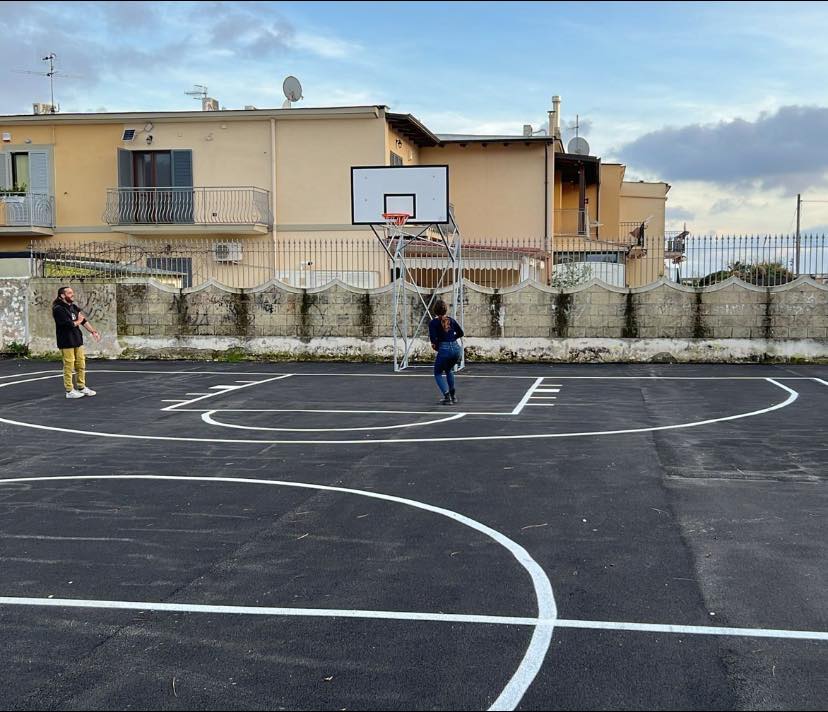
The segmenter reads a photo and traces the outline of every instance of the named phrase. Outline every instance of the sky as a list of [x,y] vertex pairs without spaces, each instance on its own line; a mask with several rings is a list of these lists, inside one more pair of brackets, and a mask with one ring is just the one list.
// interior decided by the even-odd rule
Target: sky
[[19,71],[46,71],[40,58],[53,51],[64,77],[56,80],[56,98],[62,112],[189,110],[199,105],[184,92],[201,83],[226,108],[281,107],[283,77],[295,74],[303,83],[305,107],[383,104],[398,112],[412,113],[436,133],[521,133],[523,124],[543,127],[553,94],[561,95],[564,141],[569,140],[576,116],[593,155],[627,164],[627,179],[668,181],[667,229],[686,227],[696,234],[782,234],[794,230],[797,193],[803,193],[802,229],[828,233],[828,43],[821,41],[828,24],[828,3],[691,3],[281,2],[17,2],[4,18],[5,30],[0,49],[0,114],[30,113],[32,101],[49,101],[48,79]]

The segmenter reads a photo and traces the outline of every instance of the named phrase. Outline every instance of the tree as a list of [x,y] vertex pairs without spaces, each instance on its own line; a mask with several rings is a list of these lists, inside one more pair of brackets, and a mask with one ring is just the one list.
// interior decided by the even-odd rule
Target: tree
[[715,284],[734,276],[748,283],[760,286],[774,286],[787,283],[795,279],[795,275],[781,262],[763,262],[752,264],[737,261],[728,265],[727,269],[714,272],[707,275],[698,281],[698,286],[707,286]]
[[559,289],[564,289],[572,287],[587,281],[592,277],[592,270],[590,266],[585,264],[577,264],[563,263],[555,265],[550,280],[550,286]]

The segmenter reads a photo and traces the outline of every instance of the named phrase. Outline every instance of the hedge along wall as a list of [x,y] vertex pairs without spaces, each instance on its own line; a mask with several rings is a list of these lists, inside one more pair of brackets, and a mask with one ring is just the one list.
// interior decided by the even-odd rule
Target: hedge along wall
[[[686,361],[731,361],[798,358],[807,360],[828,358],[828,287],[803,277],[786,285],[772,288],[755,287],[735,278],[698,290],[666,281],[636,289],[617,288],[596,280],[561,292],[533,282],[498,291],[466,284],[464,305],[467,353],[480,358],[579,361],[669,360]],[[109,337],[95,352],[106,355],[173,356],[209,356],[234,348],[253,355],[296,357],[389,358],[392,349],[393,293],[391,286],[369,291],[334,282],[320,289],[303,290],[272,282],[252,290],[231,289],[213,282],[194,290],[177,290],[155,283],[124,282],[116,284],[80,280],[73,283],[80,303],[89,305],[95,325]],[[54,330],[49,306],[59,283],[54,279],[30,279],[28,289],[30,344],[35,352],[54,350]],[[418,322],[425,312],[419,297],[412,288],[407,295],[411,324]],[[427,356],[431,348],[423,341],[419,350]],[[451,290],[439,294],[449,301]]]

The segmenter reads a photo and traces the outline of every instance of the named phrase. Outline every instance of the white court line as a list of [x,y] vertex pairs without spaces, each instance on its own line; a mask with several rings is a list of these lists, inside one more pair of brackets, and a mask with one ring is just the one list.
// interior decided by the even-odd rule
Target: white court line
[[[258,381],[254,381],[244,385],[232,386],[220,386],[221,390],[188,400],[183,401],[179,404],[182,406],[187,405],[220,395],[224,394],[231,391],[236,391],[258,385],[290,377],[293,374],[284,374],[271,378]],[[162,409],[162,411],[171,411],[179,409],[178,405],[173,405]],[[218,388],[214,386],[213,388]]]
[[[228,376],[260,376],[291,375],[297,377],[332,377],[385,378],[424,378],[433,379],[433,375],[429,374],[399,373],[320,373],[311,372],[284,374],[280,372],[255,372],[209,371],[170,371],[147,369],[88,369],[87,373],[143,373],[159,375],[205,375]],[[462,371],[463,378],[486,379],[500,379],[533,380],[538,376],[528,375],[493,375],[489,374],[467,375]],[[15,376],[6,376],[10,378]]]
[[553,403],[536,403],[528,402],[530,403],[526,403],[527,407],[551,407],[557,405]]
[[0,379],[7,379],[18,378],[24,376],[32,376],[44,374],[62,374],[62,371],[48,371],[44,370],[42,371],[35,371],[17,374],[0,376]]
[[[179,371],[144,369],[96,369],[87,369],[87,373],[142,373],[168,375],[266,376],[283,375],[291,375],[295,377],[314,377],[415,378],[424,378],[433,379],[432,374],[380,373],[316,373],[312,372],[285,374],[278,372],[261,372],[201,371],[193,370]],[[775,380],[814,380],[814,377],[768,376],[569,376],[557,375],[541,377],[557,380],[565,379],[606,380],[767,380],[771,378]],[[463,379],[494,379],[535,380],[539,377],[533,375],[515,375],[467,374],[461,371]],[[61,374],[61,371],[44,371],[32,373],[50,373]],[[5,376],[0,378],[12,378],[15,376]]]
[[[231,390],[238,389],[240,386],[230,385],[216,385],[207,387],[211,390]],[[258,381],[249,382],[249,385],[253,385],[260,382]]]
[[536,379],[533,385],[526,392],[521,400],[510,414],[515,415],[519,415],[534,392],[543,382],[544,378],[541,377]]
[[560,388],[539,388],[535,391],[538,393],[558,393],[560,392]]
[[23,380],[0,384],[0,388],[2,388],[17,384],[44,380],[56,378],[62,378],[62,372],[47,376],[42,376],[34,378],[28,378]]
[[[199,409],[177,408],[177,412],[201,413],[208,412],[273,413],[312,413],[372,415],[383,415],[387,414],[404,415],[434,415],[439,412],[445,412],[445,408],[426,411],[389,410],[359,410],[337,409],[259,409],[231,408]],[[472,415],[477,416],[513,416],[512,412],[467,411],[461,411],[466,416]]]
[[[54,477],[34,477],[1,479],[0,485],[29,482],[42,482],[56,480],[143,480],[217,482],[278,486],[351,494],[401,504],[443,516],[483,534],[508,550],[516,560],[530,576],[537,604],[538,620],[554,621],[557,617],[557,609],[550,581],[541,567],[522,546],[503,534],[471,518],[453,511],[418,501],[380,493],[341,487],[274,480],[227,477],[219,477],[156,475],[65,475]],[[526,652],[517,669],[489,710],[514,710],[541,668],[552,638],[553,624],[531,624],[534,628]]]
[[730,636],[772,638],[828,640],[828,631],[810,631],[796,630],[702,626],[599,621],[557,619],[554,623],[554,627],[569,628],[582,628],[606,630],[618,630],[698,635]]
[[828,381],[818,378],[813,378],[813,380],[823,385],[828,386]]
[[828,632],[800,630],[681,625],[569,619],[545,619],[525,617],[373,610],[303,608],[177,603],[13,597],[0,597],[0,605],[135,610],[147,611],[268,616],[386,620],[517,626],[545,626],[556,628],[626,631],[673,634],[773,638],[828,641]]
[[[500,440],[530,440],[643,433],[689,428],[737,420],[765,414],[787,407],[797,400],[799,393],[771,378],[767,377],[763,379],[790,394],[786,400],[765,408],[729,416],[669,425],[615,430],[591,431],[564,433],[529,433],[505,435],[458,436],[419,438],[316,440],[207,438],[176,436],[148,435],[125,433],[111,433],[37,424],[0,417],[0,422],[39,430],[110,438],[175,442],[197,442],[248,445],[278,444],[291,445],[361,445],[491,441]],[[24,382],[19,381],[0,384],[0,388]],[[163,410],[177,409],[176,405]],[[53,378],[61,377],[58,373]],[[503,415],[495,413],[490,415]],[[813,380],[809,378],[801,380]]]
[[216,412],[227,412],[212,410],[201,414],[202,421],[209,425],[246,430],[263,431],[294,432],[333,432],[366,431],[387,430],[433,425],[460,419],[467,413],[457,413],[450,416],[428,421],[381,426],[372,426],[341,428],[288,428],[249,426],[225,423],[217,420],[212,417]]
[[557,399],[557,396],[540,396],[534,395],[531,400],[553,400]]

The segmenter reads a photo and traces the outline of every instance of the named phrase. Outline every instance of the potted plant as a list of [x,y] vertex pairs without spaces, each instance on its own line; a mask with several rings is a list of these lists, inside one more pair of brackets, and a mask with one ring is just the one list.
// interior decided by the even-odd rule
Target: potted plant
[[25,182],[15,185],[10,189],[0,189],[0,200],[6,203],[23,203],[28,190],[28,186]]

